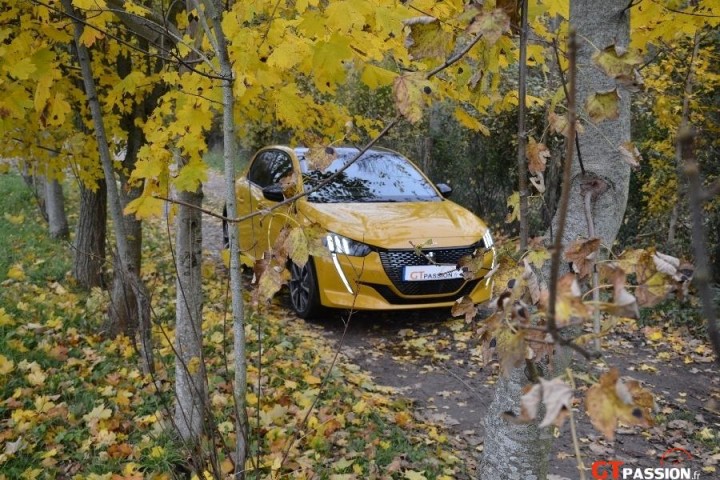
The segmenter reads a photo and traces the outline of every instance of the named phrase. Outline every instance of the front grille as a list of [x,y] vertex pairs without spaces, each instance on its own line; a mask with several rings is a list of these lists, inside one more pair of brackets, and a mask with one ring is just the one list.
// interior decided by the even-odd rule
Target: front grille
[[[415,250],[388,250],[379,252],[380,259],[387,275],[401,294],[410,296],[425,295],[448,295],[456,292],[464,286],[467,280],[461,279],[453,279],[432,281],[410,282],[402,281],[403,267],[408,266],[422,266],[431,264],[428,258],[416,254]],[[472,246],[447,249],[427,250],[423,249],[424,254],[431,257],[436,264],[457,264],[462,256],[472,255],[476,249],[483,246]]]
[[441,297],[405,298],[398,295],[391,290],[387,285],[383,285],[370,283],[364,284],[373,288],[389,303],[393,305],[426,304],[444,302],[442,301],[454,300],[466,295],[470,295],[481,279],[476,279],[466,283],[464,287],[458,292],[453,295],[450,299]]

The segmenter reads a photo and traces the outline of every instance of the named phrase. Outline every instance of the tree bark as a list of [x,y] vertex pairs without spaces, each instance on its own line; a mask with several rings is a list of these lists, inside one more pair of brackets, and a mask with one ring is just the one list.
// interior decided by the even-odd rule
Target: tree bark
[[[248,427],[246,415],[247,369],[243,295],[239,251],[238,228],[234,224],[229,228],[230,284],[234,340],[235,376],[234,395],[237,419],[236,424],[237,440],[235,452],[235,479],[241,480],[245,478],[245,463],[247,456]],[[221,69],[223,98],[223,131],[225,187],[227,215],[231,218],[237,218],[235,183],[235,162],[237,158],[237,142],[235,136],[234,105],[235,105],[233,89],[234,75],[228,52],[227,42],[221,24],[221,3],[214,0],[205,0],[204,2],[216,41],[214,45]]]
[[521,20],[519,45],[520,55],[519,62],[518,99],[518,149],[517,160],[519,184],[519,243],[520,251],[523,252],[528,248],[528,198],[530,194],[528,187],[528,167],[526,156],[527,135],[525,118],[526,114],[527,68],[528,16],[528,0],[520,0],[518,4],[521,9]]
[[[195,444],[203,433],[206,396],[204,362],[202,351],[202,283],[201,274],[202,246],[202,222],[200,210],[181,205],[176,220],[176,236],[175,259],[177,279],[176,283],[177,289],[176,294],[175,387],[176,399],[174,419],[179,433],[184,441]],[[178,192],[178,200],[191,205],[202,206],[202,187],[195,192]]]
[[[577,60],[577,103],[580,109],[589,95],[617,88],[620,96],[618,119],[602,121],[597,125],[587,125],[585,134],[579,137],[579,141],[585,172],[581,171],[576,152],[572,164],[570,186],[570,197],[566,226],[561,240],[564,246],[579,238],[589,236],[589,230],[581,190],[591,180],[603,182],[609,187],[596,198],[591,206],[596,235],[607,248],[611,247],[619,230],[624,215],[628,194],[630,167],[622,161],[619,146],[630,139],[630,93],[617,85],[615,80],[607,76],[593,63],[592,56],[596,48],[603,49],[612,44],[625,48],[629,42],[629,13],[627,0],[610,0],[603,2],[592,0],[577,0],[570,3],[571,23],[578,32],[579,44]],[[549,462],[549,439],[543,439],[545,433],[532,426],[517,426],[499,417],[507,410],[519,414],[519,399],[523,385],[527,383],[523,369],[516,369],[507,377],[500,379],[497,385],[498,393],[485,418],[486,440],[480,478],[525,479],[546,479]],[[572,357],[565,352],[557,352],[554,362],[555,371],[564,370]],[[557,232],[557,217],[552,221]]]
[[48,219],[49,233],[51,238],[64,240],[69,238],[69,229],[67,219],[65,212],[65,201],[62,186],[57,179],[52,179],[46,178],[45,185],[45,189],[46,207]]
[[[110,307],[108,313],[108,332],[112,335],[134,331],[138,328],[138,300],[133,289],[121,275],[113,276]],[[121,204],[123,209],[133,200],[139,197],[142,193],[142,186],[131,186],[129,182],[129,174],[135,167],[138,152],[144,141],[142,130],[135,124],[135,119],[144,117],[141,105],[135,105],[134,111],[123,118],[121,122],[124,130],[128,133],[123,169],[119,171],[120,187],[119,192]],[[122,216],[128,251],[123,263],[135,272],[140,273],[142,264],[141,250],[142,246],[142,221],[132,216]],[[121,266],[118,262],[120,258],[116,255],[114,259],[114,268],[116,272],[121,271]]]
[[[120,269],[114,275],[120,275],[135,294],[137,302],[138,322],[140,330],[140,352],[143,363],[143,370],[147,373],[154,371],[154,364],[151,340],[150,309],[149,295],[137,272],[124,260],[130,258],[130,249],[123,219],[124,215],[120,195],[115,179],[115,175],[101,108],[98,98],[87,48],[83,45],[80,39],[83,31],[83,26],[70,0],[62,0],[63,8],[73,21],[73,32],[78,61],[80,65],[86,94],[91,113],[103,171],[106,182],[111,216],[115,230],[115,236]],[[134,337],[134,332],[126,332]]]
[[104,179],[99,179],[97,188],[93,190],[81,184],[80,189],[80,211],[75,235],[74,248],[75,253],[72,273],[79,285],[86,289],[105,286],[103,273],[105,262],[106,252],[105,248],[107,231],[107,191]]

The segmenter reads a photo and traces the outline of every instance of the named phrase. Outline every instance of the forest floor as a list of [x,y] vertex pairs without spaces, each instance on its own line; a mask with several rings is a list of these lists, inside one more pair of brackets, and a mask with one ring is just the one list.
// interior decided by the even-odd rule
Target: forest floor
[[[619,427],[615,442],[609,443],[591,425],[581,400],[576,398],[574,415],[577,426],[577,443],[588,478],[593,478],[590,469],[595,461],[620,461],[632,468],[659,467],[664,454],[669,461],[677,461],[699,473],[701,478],[720,478],[720,377],[711,348],[685,327],[678,327],[672,313],[655,319],[655,326],[641,328],[634,322],[623,322],[603,342],[603,358],[593,362],[576,359],[573,368],[579,377],[596,378],[611,367],[618,367],[622,375],[639,380],[654,393],[657,406],[656,425],[649,429]],[[472,328],[462,320],[452,319],[448,310],[428,310],[397,313],[357,313],[349,317],[342,312],[308,323],[347,358],[368,372],[377,384],[387,386],[413,402],[415,415],[419,420],[438,425],[445,429],[457,455],[462,458],[470,472],[476,468],[482,454],[485,434],[482,420],[492,400],[499,369],[497,363],[484,364]],[[574,444],[567,422],[552,445],[551,472],[554,478],[580,478]],[[205,186],[209,204],[222,205],[220,176],[213,175]],[[218,243],[219,221],[205,216],[207,224],[204,235],[206,247],[213,251]]]

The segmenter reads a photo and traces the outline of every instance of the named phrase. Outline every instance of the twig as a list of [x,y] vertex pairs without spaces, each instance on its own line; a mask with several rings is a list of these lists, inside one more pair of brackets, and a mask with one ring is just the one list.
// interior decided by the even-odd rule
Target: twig
[[713,294],[710,284],[711,280],[711,271],[708,260],[708,254],[705,241],[706,235],[703,219],[702,183],[700,173],[699,166],[694,154],[693,145],[695,134],[691,127],[686,127],[679,134],[678,141],[682,155],[684,170],[688,183],[688,192],[692,221],[692,243],[696,265],[693,277],[702,303],[702,312],[707,321],[708,336],[716,355],[716,363],[720,364],[720,329],[715,308]]
[[[580,476],[580,480],[585,480],[585,467],[582,460],[582,456],[580,450],[579,441],[576,429],[575,420],[571,404],[568,410],[568,412],[570,423],[571,433],[577,464],[577,468]],[[576,389],[574,378],[572,374],[572,370],[569,368],[566,370],[572,391]]]
[[571,187],[571,167],[575,144],[574,139],[576,132],[575,126],[576,114],[576,43],[575,30],[571,28],[568,40],[569,71],[568,80],[568,136],[566,142],[565,162],[563,168],[563,182],[560,203],[558,209],[558,220],[557,231],[554,241],[552,255],[549,288],[549,302],[547,316],[547,331],[558,344],[571,348],[588,359],[598,358],[600,352],[590,352],[571,341],[566,339],[559,334],[555,318],[557,298],[557,288],[560,265],[560,259],[563,247],[563,238],[569,202],[569,195]]
[[475,45],[482,39],[483,35],[481,33],[476,37],[457,54],[449,59],[443,64],[430,71],[426,76],[427,79],[429,79],[458,61],[466,55],[472,48]]
[[[568,85],[562,68],[560,62],[560,56],[558,44],[556,39],[553,39],[552,44],[556,59],[556,62],[560,76],[560,78],[564,93],[569,103],[570,94],[568,90]],[[582,174],[584,175],[585,171],[581,153],[579,139],[576,134],[575,129],[575,119],[573,119],[572,132],[575,137],[574,141],[577,152],[580,169]],[[573,105],[574,115],[576,115],[576,111],[574,107],[575,99],[573,99]],[[569,67],[570,70],[575,67]],[[574,79],[575,73],[572,73]],[[568,51],[568,55],[570,55],[570,51]],[[568,110],[570,109],[568,104]]]

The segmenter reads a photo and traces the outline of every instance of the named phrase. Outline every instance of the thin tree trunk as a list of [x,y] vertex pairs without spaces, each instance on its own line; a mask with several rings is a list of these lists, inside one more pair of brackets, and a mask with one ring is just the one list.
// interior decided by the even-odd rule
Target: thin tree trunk
[[[179,205],[176,221],[176,235],[175,260],[177,277],[176,306],[175,409],[174,422],[182,439],[190,445],[197,446],[202,436],[205,424],[204,419],[207,396],[205,365],[202,350],[202,307],[203,299],[201,274],[202,264],[202,218],[200,210],[203,199],[202,185],[195,192],[181,191],[177,193],[179,199],[183,204]],[[202,36],[197,33],[198,21],[191,21],[187,30],[188,35],[195,40],[197,47],[202,40]],[[187,160],[176,154],[178,171],[185,166]],[[186,0],[187,11],[192,11],[194,7],[191,0]],[[186,73],[186,68],[180,67],[180,74]],[[195,59],[192,53],[189,60]]]
[[69,229],[67,219],[65,212],[65,201],[62,186],[57,179],[45,179],[45,190],[46,208],[48,219],[49,233],[51,238],[56,239],[69,239]]
[[[235,377],[234,393],[237,419],[236,432],[237,441],[235,455],[235,478],[241,480],[245,478],[245,463],[247,456],[247,448],[248,432],[246,414],[247,371],[244,311],[239,253],[238,229],[235,224],[229,227],[230,283],[234,339]],[[227,215],[231,218],[237,218],[234,163],[237,157],[237,145],[235,134],[233,81],[234,77],[228,53],[227,42],[222,29],[220,4],[212,0],[204,1],[216,41],[215,47],[221,70],[223,98],[223,131],[225,186]]]
[[528,198],[530,194],[528,190],[528,169],[526,157],[526,151],[527,137],[525,117],[526,111],[527,67],[527,44],[528,34],[527,11],[527,0],[521,0],[519,3],[521,10],[521,20],[519,45],[520,51],[519,65],[518,120],[518,148],[517,159],[519,183],[519,217],[520,229],[519,233],[520,245],[520,251],[523,252],[527,249],[528,241]]
[[131,256],[123,219],[124,215],[120,196],[114,175],[113,166],[103,119],[102,111],[98,98],[87,49],[80,40],[83,31],[83,27],[70,0],[62,0],[63,7],[68,15],[73,19],[74,29],[74,38],[86,93],[93,121],[102,166],[107,185],[109,203],[111,216],[115,230],[117,253],[120,259],[121,271],[116,271],[114,275],[120,275],[129,284],[136,296],[141,345],[140,352],[143,362],[143,368],[146,373],[154,371],[154,364],[150,333],[150,308],[149,297],[146,290],[139,277],[139,272],[132,270],[132,266],[127,264],[125,260]]
[[[622,161],[619,146],[630,140],[630,101],[629,92],[620,87],[619,118],[586,127],[588,131],[579,139],[586,174],[582,175],[576,153],[572,163],[571,182],[562,188],[570,188],[570,198],[562,244],[566,246],[578,238],[588,236],[588,225],[581,191],[590,181],[603,182],[609,188],[595,198],[591,207],[596,236],[600,237],[603,245],[611,247],[621,225],[627,201],[631,168]],[[508,377],[500,379],[497,385],[499,393],[489,408],[485,421],[486,435],[483,463],[480,470],[480,478],[509,480],[518,479],[546,479],[549,463],[549,446],[540,446],[552,440],[543,438],[545,433],[531,426],[518,426],[499,417],[508,410],[518,414],[521,389],[527,381],[522,368],[514,370]],[[628,0],[608,0],[604,2],[593,0],[576,0],[571,3],[571,23],[578,32],[579,44],[577,63],[580,67],[577,76],[577,105],[582,105],[591,93],[611,90],[617,86],[615,80],[605,75],[593,63],[592,58],[595,48],[602,49],[614,44],[626,48],[629,40]],[[556,371],[564,370],[572,356],[564,352],[557,352],[554,361]]]
[[79,285],[87,289],[95,287],[105,287],[103,273],[105,262],[105,249],[107,230],[107,192],[105,180],[100,178],[96,189],[92,190],[80,184],[80,211],[75,235],[74,248],[75,253],[72,273]]
[[[176,292],[175,388],[176,398],[174,419],[180,435],[188,443],[196,443],[203,433],[206,394],[204,362],[202,351],[202,291],[201,287],[202,233],[201,210],[183,206],[179,208],[176,220],[176,235],[175,260],[177,273]],[[203,195],[201,186],[196,192],[178,192],[178,200],[201,208]]]
[[[138,300],[133,289],[122,276],[116,275],[113,279],[110,295],[111,300],[108,315],[108,331],[110,335],[136,331],[138,327]],[[135,166],[139,149],[144,142],[142,131],[135,123],[135,118],[143,118],[141,105],[136,105],[133,113],[129,114],[122,119],[122,127],[128,134],[125,157],[123,163],[124,169],[119,172],[120,187],[119,192],[122,209],[142,194],[142,186],[131,186],[127,172],[131,172]],[[142,221],[130,216],[122,216],[128,251],[123,263],[134,272],[141,272],[142,258],[141,252],[142,246]],[[122,271],[122,267],[119,263],[120,258],[117,254],[114,258],[114,271]],[[130,72],[118,72],[122,75]]]
[[32,192],[38,207],[40,213],[44,220],[48,222],[48,216],[46,208],[45,195],[44,177],[39,175],[35,175],[31,172],[27,163],[24,163],[21,175],[26,184]]
[[[687,127],[689,119],[689,102],[693,91],[694,73],[694,63],[698,55],[700,40],[700,34],[699,29],[695,33],[693,47],[684,84],[682,108],[680,123],[677,131],[680,132]],[[671,212],[668,231],[667,244],[669,249],[673,250],[675,242],[677,224],[680,216],[680,202],[675,202]],[[679,173],[683,166],[682,151],[679,140],[676,143],[675,154],[676,164]],[[684,190],[681,185],[678,192],[678,198],[682,198],[682,191]]]

